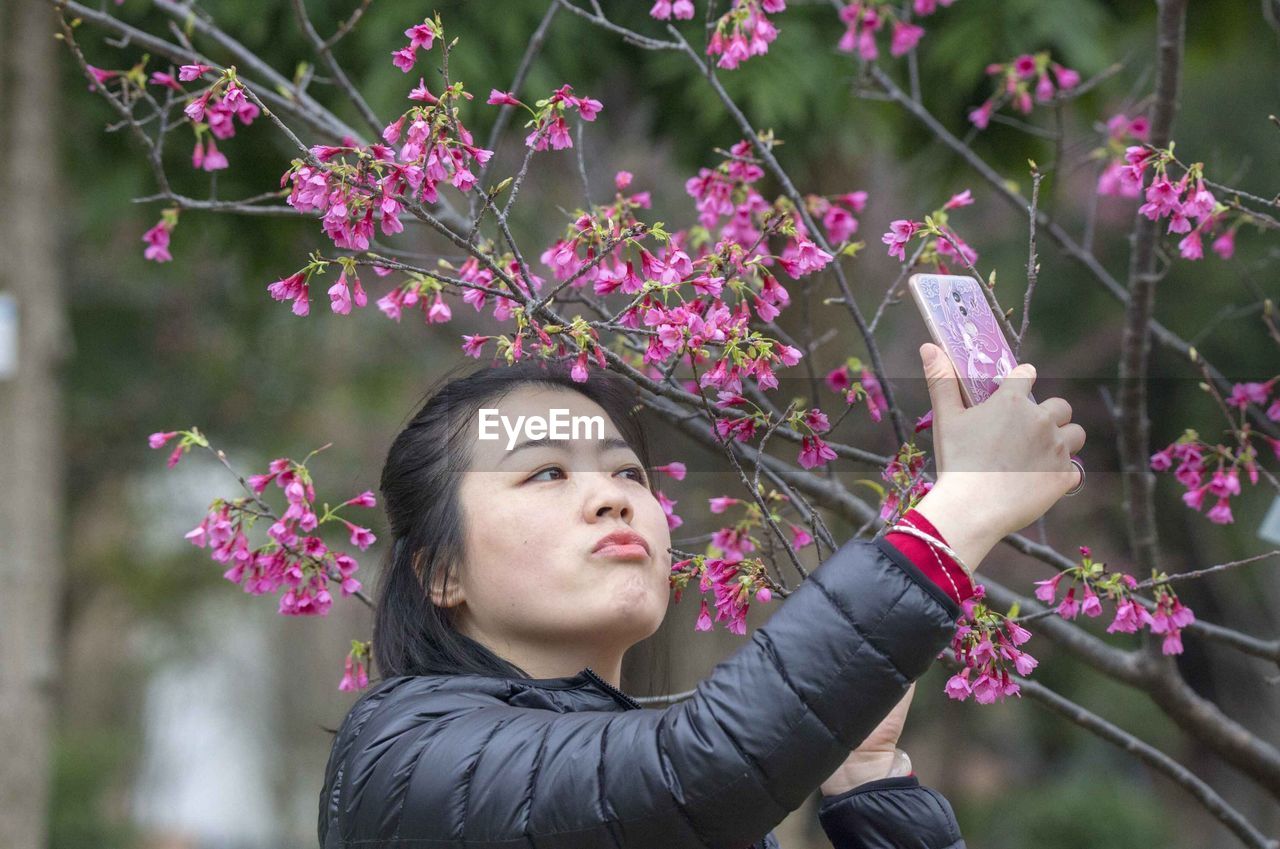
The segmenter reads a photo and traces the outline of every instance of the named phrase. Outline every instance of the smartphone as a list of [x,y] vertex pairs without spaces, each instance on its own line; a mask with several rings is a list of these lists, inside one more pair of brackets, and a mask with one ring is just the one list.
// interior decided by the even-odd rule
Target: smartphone
[[[965,405],[971,407],[989,398],[1007,375],[1018,363],[981,288],[982,284],[971,276],[916,273],[909,277],[908,286],[934,342],[949,356],[957,372]],[[1028,396],[1034,403],[1035,397],[1029,392]]]

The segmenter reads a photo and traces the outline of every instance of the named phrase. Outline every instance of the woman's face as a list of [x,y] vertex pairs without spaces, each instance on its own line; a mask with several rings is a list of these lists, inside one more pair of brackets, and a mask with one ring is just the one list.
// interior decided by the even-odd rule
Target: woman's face
[[[498,413],[479,414],[469,424],[474,453],[459,485],[467,553],[450,600],[457,604],[455,623],[461,631],[540,677],[578,672],[583,665],[604,664],[656,631],[664,618],[669,598],[670,536],[665,514],[647,486],[646,472],[602,407],[576,391],[524,384],[487,408]],[[568,424],[575,417],[600,417],[604,430],[581,428],[575,439],[545,439],[531,446],[530,435],[517,423],[522,415],[552,421],[552,409]],[[630,530],[644,539],[648,551],[631,546],[596,552],[598,541],[612,532]],[[480,439],[482,414],[489,422],[496,439]]]

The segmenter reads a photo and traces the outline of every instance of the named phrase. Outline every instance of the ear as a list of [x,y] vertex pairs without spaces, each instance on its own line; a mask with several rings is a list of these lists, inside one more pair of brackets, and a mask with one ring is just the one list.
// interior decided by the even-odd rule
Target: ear
[[[446,564],[441,564],[432,577],[432,583],[429,593],[433,605],[443,608],[452,608],[462,603],[465,599],[462,587],[457,575],[456,569],[446,568]],[[446,583],[444,576],[446,572],[450,573]]]

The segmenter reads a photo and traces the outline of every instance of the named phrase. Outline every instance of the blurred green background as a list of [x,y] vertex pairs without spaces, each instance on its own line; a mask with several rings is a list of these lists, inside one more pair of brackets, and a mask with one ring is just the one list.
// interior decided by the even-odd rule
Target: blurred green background
[[[198,426],[244,474],[332,442],[312,463],[322,501],[338,502],[376,485],[387,447],[434,376],[460,360],[459,335],[490,326],[457,301],[452,324],[390,323],[371,303],[386,290],[369,274],[370,306],[347,317],[331,314],[321,288],[305,320],[267,297],[266,285],[302,267],[310,250],[333,248],[314,222],[182,213],[168,265],[143,261],[141,237],[163,205],[130,203],[157,188],[130,134],[103,132],[115,115],[82,81],[68,52],[60,49],[60,234],[74,353],[67,365],[67,556],[51,840],[56,849],[204,846],[311,847],[329,734],[354,698],[335,690],[349,639],[367,637],[370,616],[353,601],[339,599],[328,619],[282,619],[273,599],[244,596],[220,577],[222,569],[182,539],[214,496],[232,494],[236,483],[210,456],[193,454],[172,471],[145,443],[149,432]],[[828,3],[790,3],[769,53],[720,78],[754,123],[784,140],[777,154],[803,193],[871,192],[858,235],[869,245],[847,268],[866,315],[871,315],[897,271],[878,240],[892,218],[918,217],[968,187],[978,203],[953,215],[953,225],[980,252],[979,269],[998,269],[1003,305],[1020,305],[1027,253],[1025,220],[894,105],[851,96],[857,65],[834,48],[843,28]],[[942,669],[922,680],[903,743],[923,780],[953,801],[970,847],[1201,847],[1236,843],[1178,789],[1126,756],[1026,701],[983,707],[942,698]],[[919,58],[924,103],[954,132],[966,131],[965,113],[990,93],[984,66],[1043,48],[1087,78],[1120,61],[1124,69],[1064,112],[1068,166],[1045,182],[1044,203],[1072,233],[1080,232],[1096,172],[1086,156],[1102,137],[1097,124],[1119,110],[1133,115],[1152,84],[1153,2],[960,0],[924,22]],[[605,103],[599,119],[586,127],[584,155],[599,200],[619,168],[635,172],[634,189],[653,191],[653,217],[674,230],[696,220],[683,181],[742,136],[683,56],[642,51],[561,12],[520,95],[531,101],[564,83]],[[1085,495],[1056,506],[1045,523],[1045,537],[1067,555],[1083,543],[1122,568],[1127,554],[1112,427],[1097,388],[1115,378],[1121,307],[1042,237],[1042,267],[1026,352],[1089,431],[1091,470]],[[1191,3],[1182,106],[1174,131],[1179,149],[1225,183],[1275,195],[1280,133],[1266,118],[1280,109],[1277,35],[1255,3]],[[389,62],[404,28],[436,8],[457,44],[450,71],[476,95],[465,121],[482,142],[497,110],[482,103],[490,88],[506,89],[546,0],[375,5],[337,53],[380,117],[393,116],[415,79]],[[1178,262],[1160,286],[1157,316],[1186,339],[1217,323],[1195,344],[1234,380],[1270,378],[1278,361],[1254,312],[1216,315],[1276,294],[1274,240],[1243,230],[1234,261]],[[1030,645],[1042,662],[1034,676],[1158,745],[1208,779],[1265,831],[1280,832],[1275,803],[1186,737],[1145,699],[1094,674],[1040,638]],[[1162,545],[1171,571],[1247,555],[1261,547],[1254,533],[1273,496],[1260,486],[1235,502],[1236,524],[1221,528],[1185,510],[1174,481],[1161,479]],[[1278,696],[1263,666],[1189,640],[1180,664],[1194,687],[1275,744]],[[664,631],[628,665],[631,690],[688,689],[740,640],[730,634],[694,634],[695,601],[672,606]],[[530,257],[559,236],[582,197],[571,152],[542,154],[518,201],[515,230]],[[286,76],[311,55],[285,0],[219,0],[200,5]],[[1270,636],[1280,604],[1275,568],[1259,567],[1186,590],[1200,617]],[[1217,412],[1186,367],[1157,347],[1153,361],[1153,449],[1190,427],[1216,434]],[[294,154],[264,119],[220,145],[232,166],[216,176],[217,197],[245,197],[274,187]],[[928,410],[914,349],[926,336],[907,300],[886,318],[878,339],[909,416]],[[1053,145],[996,122],[973,145],[1005,176],[1027,187],[1026,159],[1053,163]],[[792,309],[780,322],[792,332],[838,330],[814,356],[821,372],[864,352],[843,311]],[[715,529],[705,497],[733,491],[731,476],[705,473],[663,485],[686,521],[676,539]],[[1104,263],[1123,280],[1134,203],[1102,198],[1096,247]],[[178,191],[201,198],[216,187],[187,163],[190,139],[175,132],[168,165]],[[90,63],[109,69],[132,66],[140,51],[110,46],[87,25],[78,35]],[[786,849],[826,846],[810,803],[779,829]],[[997,550],[984,569],[1026,591],[1045,571]],[[137,0],[109,11],[159,34],[166,19]],[[658,35],[642,3],[606,3],[618,21]],[[515,121],[489,174],[511,173],[525,132]],[[353,9],[352,2],[307,2],[322,34]],[[891,454],[892,432],[866,423],[856,432],[860,445]],[[384,548],[380,542],[362,556],[360,578],[371,588]],[[658,462],[694,457],[700,449],[664,438]],[[311,91],[361,127],[331,89],[314,83]],[[424,251],[456,255],[423,234],[405,234]],[[1054,115],[1038,108],[1031,122],[1052,129]],[[847,482],[875,474],[842,468]],[[370,522],[381,537],[386,529],[378,509]],[[905,62],[884,62],[902,80]]]

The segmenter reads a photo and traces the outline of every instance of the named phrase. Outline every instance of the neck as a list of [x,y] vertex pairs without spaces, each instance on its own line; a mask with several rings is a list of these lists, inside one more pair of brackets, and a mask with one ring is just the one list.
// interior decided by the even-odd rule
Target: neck
[[615,687],[620,687],[622,654],[603,651],[557,653],[508,651],[500,653],[503,657],[525,670],[533,679],[569,677],[579,674],[588,666],[600,677]]
[[476,630],[470,622],[459,625],[459,629],[468,636],[483,644],[496,654],[526,671],[530,677],[538,679],[568,677],[580,674],[586,666],[613,686],[620,688],[622,659],[627,647],[617,647],[602,643],[594,644],[584,640],[576,641],[572,646],[522,643],[504,639],[494,639]]

